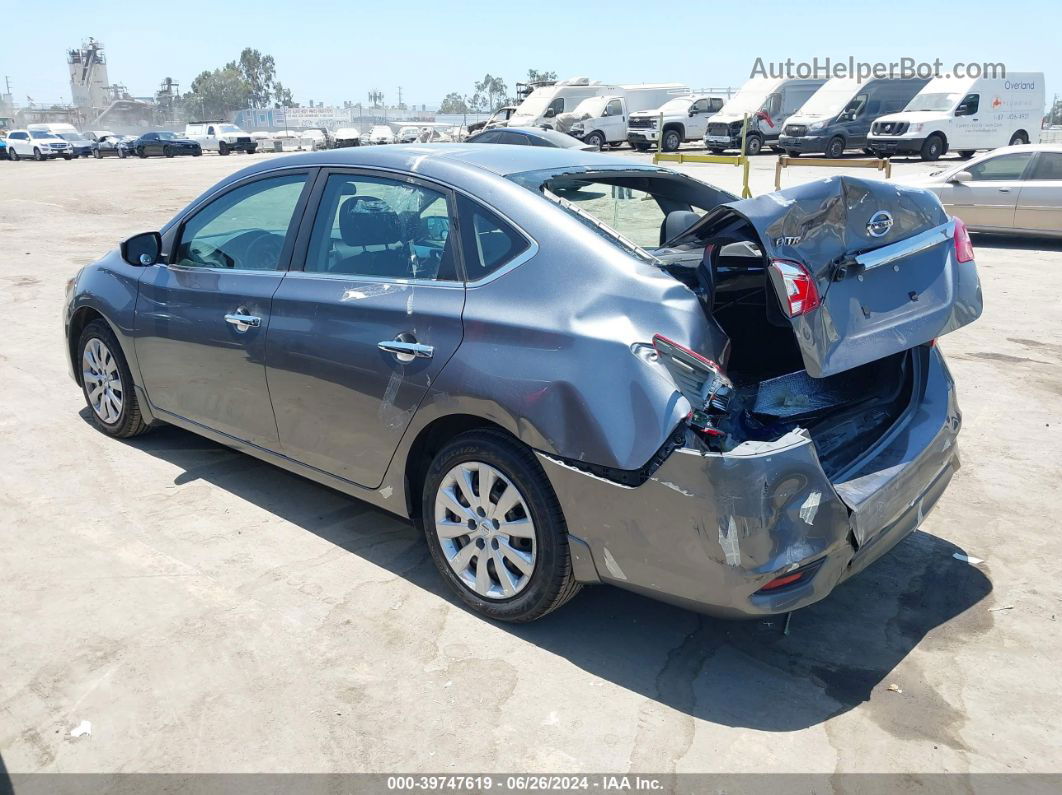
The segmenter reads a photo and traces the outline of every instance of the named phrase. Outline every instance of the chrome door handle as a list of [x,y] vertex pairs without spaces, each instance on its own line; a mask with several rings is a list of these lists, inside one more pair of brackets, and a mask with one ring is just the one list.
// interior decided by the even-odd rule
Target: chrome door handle
[[237,310],[237,312],[225,314],[224,318],[226,322],[234,326],[237,332],[245,332],[251,328],[257,328],[261,326],[261,317],[245,314]]
[[998,191],[1002,193],[1009,193],[1011,189],[1007,188],[999,188]]
[[393,354],[398,361],[405,363],[410,362],[417,358],[433,358],[434,347],[414,342],[407,342],[399,340],[386,340],[378,343],[378,349]]

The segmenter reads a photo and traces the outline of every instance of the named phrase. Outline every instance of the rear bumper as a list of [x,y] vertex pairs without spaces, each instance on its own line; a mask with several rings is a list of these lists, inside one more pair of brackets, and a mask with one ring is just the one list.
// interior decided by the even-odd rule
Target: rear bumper
[[[959,466],[956,439],[960,422],[952,381],[937,349],[916,348],[920,373],[910,407],[863,461],[856,473],[832,484],[821,468],[814,444],[805,431],[795,431],[773,443],[748,442],[725,454],[703,453],[692,447],[678,448],[642,486],[625,487],[543,454],[539,457],[564,509],[570,533],[586,545],[599,580],[706,613],[735,618],[784,613],[822,600],[840,583],[877,559],[922,523]],[[813,572],[797,583],[766,592],[761,590],[770,580],[804,567]]]
[[920,153],[925,139],[924,137],[912,138],[895,138],[889,139],[872,137],[868,139],[868,146],[873,152],[883,154],[913,154]]

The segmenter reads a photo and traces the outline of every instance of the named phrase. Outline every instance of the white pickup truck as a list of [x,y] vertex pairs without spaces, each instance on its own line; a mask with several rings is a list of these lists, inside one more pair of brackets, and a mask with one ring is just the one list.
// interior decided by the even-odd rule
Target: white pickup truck
[[[612,91],[582,100],[571,114],[564,114],[557,117],[557,129],[582,140],[587,144],[602,147],[607,144],[618,146],[627,140],[627,119],[631,113],[659,107],[673,97],[689,95],[689,88],[680,84],[646,84],[631,86],[618,86]],[[566,131],[564,126],[568,116],[573,120]]]
[[185,137],[199,143],[204,151],[217,151],[219,155],[227,155],[232,151],[242,151],[253,155],[257,149],[257,143],[250,134],[234,124],[218,121],[203,121],[186,124]]
[[727,98],[722,96],[699,94],[693,94],[673,98],[655,110],[632,112],[627,123],[627,139],[633,149],[646,152],[652,145],[658,145],[663,152],[675,151],[684,142],[701,140],[706,133],[708,119],[723,108]]

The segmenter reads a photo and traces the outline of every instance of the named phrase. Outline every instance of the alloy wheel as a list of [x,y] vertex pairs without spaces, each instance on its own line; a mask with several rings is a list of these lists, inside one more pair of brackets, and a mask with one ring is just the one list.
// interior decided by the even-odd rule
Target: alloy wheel
[[97,417],[108,425],[115,425],[121,417],[124,400],[124,390],[117,362],[105,343],[96,336],[86,343],[82,359],[82,374],[89,403]]
[[434,530],[447,563],[463,584],[482,598],[496,600],[507,599],[518,594],[528,585],[535,570],[537,549],[535,528],[527,502],[514,483],[499,470],[483,462],[465,461],[451,468],[442,481],[435,497]]

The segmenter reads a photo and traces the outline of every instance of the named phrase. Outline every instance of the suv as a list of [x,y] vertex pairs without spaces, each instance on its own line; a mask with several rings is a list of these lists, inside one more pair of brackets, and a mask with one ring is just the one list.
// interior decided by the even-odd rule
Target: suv
[[47,131],[22,129],[9,132],[7,138],[7,148],[10,159],[16,161],[24,157],[30,157],[40,161],[62,157],[68,161],[75,157],[73,149],[70,143]]
[[217,151],[219,155],[227,155],[232,151],[242,151],[253,155],[257,149],[257,144],[248,133],[234,124],[217,121],[205,121],[186,124],[185,137],[198,142],[204,151]]
[[684,142],[701,140],[706,133],[708,119],[722,109],[726,101],[724,97],[705,95],[687,95],[673,98],[659,108],[631,113],[627,125],[627,139],[633,149],[646,152],[652,144],[661,144],[660,117],[663,116],[663,136],[661,151],[674,151]]

